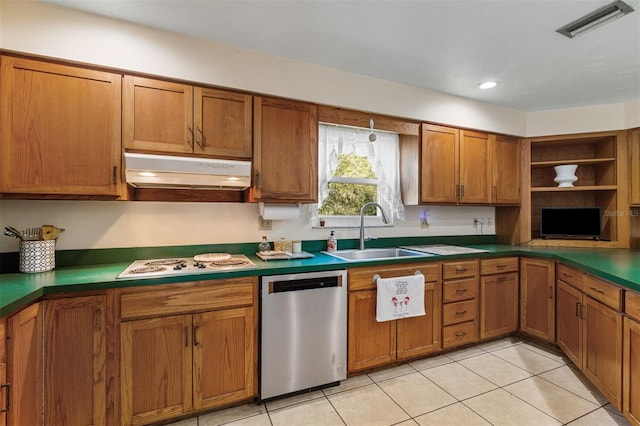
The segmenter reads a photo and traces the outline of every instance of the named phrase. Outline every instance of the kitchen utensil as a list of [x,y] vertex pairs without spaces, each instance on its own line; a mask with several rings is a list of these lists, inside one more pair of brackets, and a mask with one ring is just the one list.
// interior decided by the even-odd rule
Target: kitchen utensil
[[52,225],[43,225],[41,228],[40,232],[42,240],[54,240],[58,238],[61,232],[63,232],[66,230],[63,228],[59,228]]
[[27,228],[21,231],[21,232],[25,241],[35,241],[42,240],[42,237],[41,228]]
[[374,120],[372,119],[370,119],[370,125],[371,133],[369,136],[369,138],[370,142],[374,142],[377,138],[375,134],[374,133]]
[[5,234],[6,236],[8,231],[9,235],[9,236],[13,236],[20,239],[20,240],[24,241],[24,237],[20,231],[15,228],[11,226],[4,227],[6,232]]

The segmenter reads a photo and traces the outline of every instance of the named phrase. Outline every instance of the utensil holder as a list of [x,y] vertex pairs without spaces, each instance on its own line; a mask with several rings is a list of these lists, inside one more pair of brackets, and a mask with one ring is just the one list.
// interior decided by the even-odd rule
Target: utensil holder
[[48,240],[44,241],[24,241],[20,242],[19,259],[19,271],[25,273],[34,273],[50,271],[55,268],[55,240]]

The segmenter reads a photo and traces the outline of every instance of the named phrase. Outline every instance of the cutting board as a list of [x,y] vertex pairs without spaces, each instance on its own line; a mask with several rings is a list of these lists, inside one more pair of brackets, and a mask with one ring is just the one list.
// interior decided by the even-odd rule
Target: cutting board
[[313,254],[303,251],[297,253],[293,253],[281,252],[274,251],[269,254],[265,254],[260,252],[256,253],[257,256],[263,260],[267,261],[270,260],[291,260],[298,259],[313,258],[314,256]]

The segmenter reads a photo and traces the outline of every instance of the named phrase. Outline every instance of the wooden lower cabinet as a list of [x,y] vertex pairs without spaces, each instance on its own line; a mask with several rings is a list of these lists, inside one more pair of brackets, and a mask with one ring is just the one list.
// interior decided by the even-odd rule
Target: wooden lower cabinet
[[623,354],[623,413],[629,421],[636,425],[640,425],[640,322],[629,317],[624,317],[623,336],[624,345]]
[[[348,372],[351,373],[388,365],[398,360],[413,358],[432,353],[440,348],[440,297],[439,264],[424,265],[414,264],[389,267],[355,268],[348,271],[349,276],[348,365]],[[425,311],[427,315],[382,322],[376,322],[377,291],[373,277],[377,274],[384,278],[414,274],[418,270],[425,276]]]
[[518,326],[519,287],[518,272],[518,257],[481,260],[480,298],[480,339],[487,339],[507,335],[517,330]]
[[6,352],[6,318],[0,318],[0,426],[6,426],[7,422],[8,398],[7,365],[6,364],[7,359]]
[[106,425],[107,405],[106,340],[106,296],[100,295],[49,300],[44,301],[44,364],[43,368],[44,396],[44,425]]
[[[617,409],[622,410],[622,315],[619,311],[620,304],[613,302],[613,308],[594,299],[584,292],[599,290],[596,294],[603,295],[607,293],[606,288],[614,292],[618,289],[584,274],[579,278],[575,270],[570,276],[561,274],[560,264],[557,285],[557,307],[556,312],[557,328],[556,341],[560,348]],[[565,280],[582,287],[580,289],[568,284]]]
[[[168,286],[157,286],[155,291],[123,292],[121,299],[123,321],[121,325],[121,423],[137,425],[158,422],[201,410],[214,408],[249,399],[256,395],[257,365],[256,347],[257,333],[257,319],[255,304],[257,297],[257,280],[252,277]],[[134,319],[146,314],[154,317]],[[201,312],[193,312],[194,309],[208,309]]]
[[442,348],[446,349],[476,342],[478,341],[478,333],[479,269],[479,260],[465,260],[463,261],[447,262],[442,264],[443,287],[442,312]]
[[521,258],[520,265],[520,331],[549,342],[555,342],[555,262],[543,259]]
[[9,405],[7,413],[7,422],[8,426],[33,425],[42,425],[43,391],[42,371],[43,359],[42,316],[42,308],[41,303],[34,303],[9,317],[7,323],[7,377],[9,397]]

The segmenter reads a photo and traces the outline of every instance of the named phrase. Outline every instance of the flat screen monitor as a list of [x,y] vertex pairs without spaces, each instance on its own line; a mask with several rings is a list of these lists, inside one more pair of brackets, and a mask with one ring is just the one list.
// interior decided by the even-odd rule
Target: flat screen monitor
[[599,239],[601,236],[601,227],[602,219],[600,207],[542,207],[540,210],[540,237],[565,238],[586,238]]

